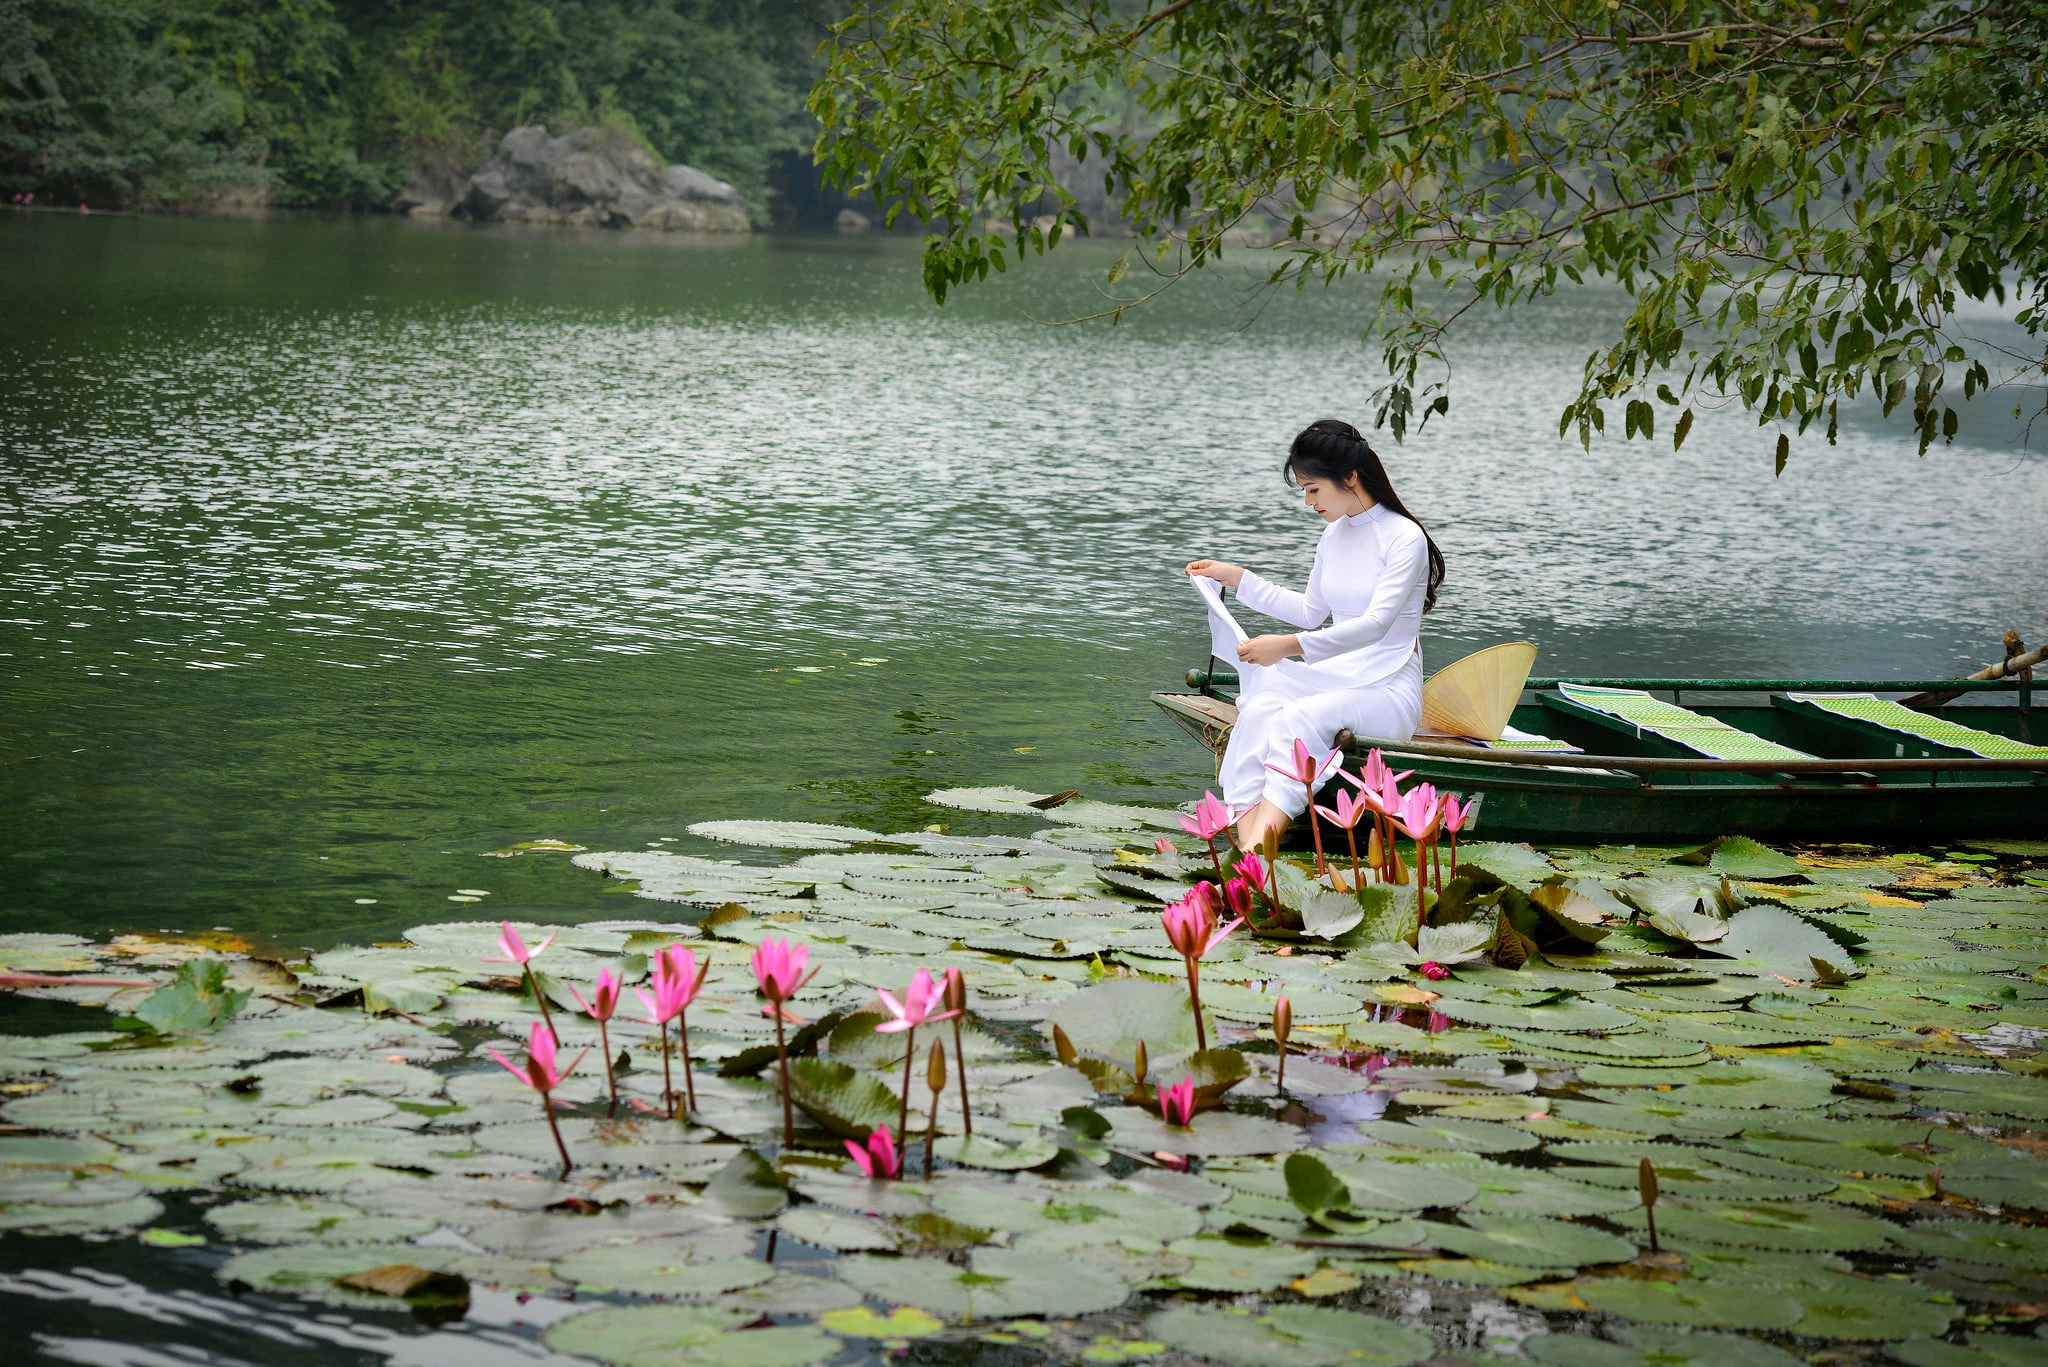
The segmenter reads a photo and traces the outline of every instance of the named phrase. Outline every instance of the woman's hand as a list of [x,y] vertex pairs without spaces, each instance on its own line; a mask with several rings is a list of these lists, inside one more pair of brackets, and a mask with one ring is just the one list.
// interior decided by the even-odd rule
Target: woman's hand
[[1207,577],[1233,589],[1239,586],[1246,572],[1243,568],[1223,562],[1203,559],[1192,562],[1186,568],[1185,573],[1191,576]]
[[1276,664],[1284,659],[1301,653],[1301,645],[1298,637],[1294,635],[1269,635],[1256,636],[1237,645],[1237,654],[1239,661],[1268,666]]

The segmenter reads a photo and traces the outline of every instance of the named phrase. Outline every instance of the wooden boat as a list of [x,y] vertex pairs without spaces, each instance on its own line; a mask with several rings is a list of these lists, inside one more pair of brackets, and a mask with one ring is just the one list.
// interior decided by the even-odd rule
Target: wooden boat
[[[1570,842],[1688,840],[1737,833],[1766,838],[1909,841],[1961,836],[2048,837],[2048,747],[2035,743],[2029,670],[2013,669],[2004,677],[1963,680],[1601,679],[1529,678],[1512,711],[1507,740],[1492,744],[1451,736],[1419,736],[1402,744],[1340,735],[1350,769],[1377,745],[1390,763],[1444,789],[1482,797],[1482,838]],[[1187,674],[1188,693],[1154,693],[1154,703],[1219,757],[1236,718],[1236,672],[1212,662]]]

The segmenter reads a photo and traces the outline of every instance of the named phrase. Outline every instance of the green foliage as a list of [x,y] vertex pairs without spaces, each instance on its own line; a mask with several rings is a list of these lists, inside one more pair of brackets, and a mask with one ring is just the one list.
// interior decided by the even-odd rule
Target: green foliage
[[248,990],[234,991],[227,989],[227,963],[213,959],[194,959],[180,965],[172,982],[150,995],[135,1011],[135,1016],[157,1033],[166,1034],[211,1029],[234,1016],[251,995]]
[[522,123],[616,126],[667,160],[689,162],[732,181],[759,204],[770,162],[805,145],[812,127],[801,103],[813,76],[820,10],[789,0],[716,5],[700,0],[595,3],[531,0],[477,7],[444,0],[401,6],[382,0],[0,0],[0,189],[119,205],[162,206],[237,190],[285,205],[384,206],[404,186],[414,166],[448,175],[473,169],[499,134]]
[[[1841,400],[1873,393],[1887,413],[1909,404],[1922,449],[1958,430],[1949,385],[1959,373],[1966,398],[1989,385],[2002,358],[2039,372],[2048,357],[2000,356],[1958,331],[1958,301],[2028,293],[2020,321],[2038,335],[2048,274],[2048,121],[2040,111],[2048,54],[2048,6],[2037,0],[1873,0],[1862,4],[1667,0],[1648,5],[1459,1],[1437,6],[1292,0],[1250,7],[1079,0],[871,0],[841,25],[812,106],[826,127],[817,150],[837,180],[929,222],[924,282],[936,298],[1089,226],[1059,172],[1077,160],[1121,201],[1154,279],[1144,292],[1111,294],[1110,317],[1221,257],[1237,229],[1270,223],[1278,239],[1269,284],[1373,275],[1381,305],[1372,325],[1390,375],[1375,418],[1396,435],[1449,409],[1447,334],[1478,305],[1522,305],[1592,276],[1615,280],[1633,300],[1610,345],[1591,354],[1559,430],[1656,438],[1663,408],[1674,448],[1688,435],[1696,405],[1736,401],[1768,426],[1781,473],[1795,432],[1838,430]],[[1133,97],[1149,117],[1139,129],[1126,116]]]

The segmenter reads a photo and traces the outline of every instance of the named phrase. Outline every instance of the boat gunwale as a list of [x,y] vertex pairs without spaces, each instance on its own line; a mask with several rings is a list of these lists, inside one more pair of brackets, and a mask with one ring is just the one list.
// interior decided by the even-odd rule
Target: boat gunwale
[[[1629,756],[1545,751],[1506,751],[1459,744],[1412,740],[1405,742],[1375,741],[1345,734],[1338,737],[1342,749],[1378,748],[1386,755],[1408,755],[1513,769],[1530,768],[1602,770],[1651,775],[1659,772],[1744,774],[1765,777],[1777,775],[1872,775],[1886,773],[2048,773],[2048,758],[2001,758],[1946,756],[1744,761],[1701,758]],[[1168,700],[1188,696],[1161,692],[1152,694],[1154,702],[1164,706]]]

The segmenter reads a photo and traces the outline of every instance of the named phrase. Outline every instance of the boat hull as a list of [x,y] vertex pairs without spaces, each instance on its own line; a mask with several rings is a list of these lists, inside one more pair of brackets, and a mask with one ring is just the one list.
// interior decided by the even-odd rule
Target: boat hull
[[[1889,771],[1880,774],[1801,776],[1651,769],[1647,772],[1497,762],[1426,754],[1382,746],[1389,763],[1441,788],[1482,798],[1481,825],[1486,838],[1558,842],[1642,842],[1701,840],[1732,833],[1791,840],[1920,843],[1960,837],[2048,838],[2048,774],[2020,771],[1993,772]],[[1209,693],[1153,695],[1173,720],[1212,751],[1220,751],[1236,711],[1229,698]],[[1702,707],[1733,724],[1790,744],[1814,742],[1798,721],[1767,705]],[[1613,735],[1573,734],[1554,712],[1529,703],[1516,709],[1515,726],[1579,743],[1594,753],[1623,753]],[[2022,727],[2015,708],[1968,708],[1969,724],[2010,736]],[[1836,756],[1897,765],[1901,758],[1927,757],[1933,751],[1900,752],[1873,745]],[[1355,770],[1369,746],[1351,745],[1344,767]],[[1631,763],[1659,757],[1648,745],[1635,747]]]

